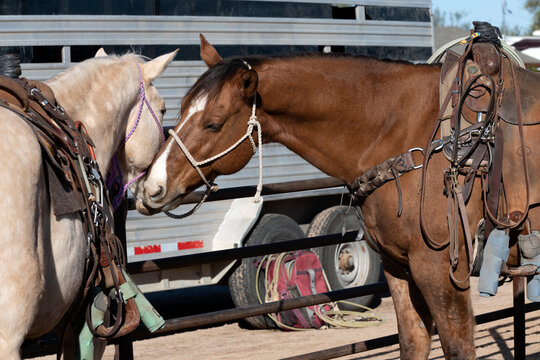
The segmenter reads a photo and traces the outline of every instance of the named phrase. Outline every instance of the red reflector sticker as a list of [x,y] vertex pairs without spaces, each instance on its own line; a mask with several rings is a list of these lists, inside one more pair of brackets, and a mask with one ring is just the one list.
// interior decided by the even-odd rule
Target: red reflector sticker
[[160,253],[161,251],[161,245],[147,245],[149,246],[139,247],[134,247],[134,249],[135,255],[139,255],[155,253]]
[[177,244],[178,246],[178,250],[183,250],[192,249],[203,248],[204,246],[204,242],[201,240],[199,240],[197,241],[178,242]]

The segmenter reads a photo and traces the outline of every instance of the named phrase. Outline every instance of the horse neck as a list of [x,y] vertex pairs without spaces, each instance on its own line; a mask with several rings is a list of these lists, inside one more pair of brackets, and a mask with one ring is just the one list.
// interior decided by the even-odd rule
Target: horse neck
[[[112,158],[122,143],[124,138],[130,111],[137,100],[139,85],[134,83],[138,76],[134,74],[128,77],[127,72],[121,72],[117,66],[113,74],[106,75],[106,71],[114,70],[109,68],[99,68],[93,70],[77,69],[67,72],[46,82],[53,90],[58,103],[64,108],[73,121],[83,123],[95,145],[96,160],[102,172],[107,173]],[[124,79],[119,78],[124,75]]]
[[436,67],[356,58],[307,58],[278,59],[273,63],[263,64],[259,73],[259,90],[262,99],[261,120],[265,142],[280,142],[324,172],[350,184],[357,177],[369,168],[411,148],[425,146],[438,111],[438,88],[440,69]]

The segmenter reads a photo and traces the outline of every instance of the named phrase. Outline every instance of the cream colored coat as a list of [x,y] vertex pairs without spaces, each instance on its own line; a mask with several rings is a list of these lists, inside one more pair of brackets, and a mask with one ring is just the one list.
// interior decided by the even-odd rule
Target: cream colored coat
[[[74,300],[83,281],[86,241],[80,217],[76,214],[58,217],[53,214],[46,187],[40,145],[28,125],[10,111],[0,108],[0,239],[0,356],[5,360],[20,359],[19,348],[25,339],[38,337],[51,331],[59,322]],[[106,175],[112,156],[117,152],[126,183],[149,166],[161,143],[158,127],[145,106],[139,124],[129,141],[123,146],[124,139],[136,120],[140,97],[139,73],[135,62],[140,64],[146,95],[160,122],[164,111],[164,102],[151,82],[161,74],[177,52],[173,52],[145,63],[139,57],[132,54],[121,57],[97,57],[76,65],[46,82],[54,91],[57,99],[74,121],[81,121],[86,127],[96,146],[96,158],[102,173]],[[138,182],[131,186],[132,192],[138,193]],[[107,55],[100,51],[97,55]]]

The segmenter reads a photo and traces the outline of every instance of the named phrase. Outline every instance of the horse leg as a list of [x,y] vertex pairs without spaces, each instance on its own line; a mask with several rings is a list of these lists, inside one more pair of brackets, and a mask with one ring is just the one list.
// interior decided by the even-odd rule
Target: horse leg
[[416,260],[411,259],[410,264],[412,275],[426,302],[433,317],[440,339],[443,351],[446,359],[475,359],[474,336],[474,320],[469,289],[460,290],[455,287],[450,280],[448,271],[449,267],[447,251],[434,253],[429,257],[422,257]]
[[[31,327],[35,317],[37,306],[43,285],[43,280],[38,269],[37,254],[32,248],[34,235],[29,236],[22,231],[17,232],[18,236],[13,236],[13,232],[6,238],[2,235],[6,235],[6,231],[0,231],[0,245],[3,250],[8,249],[6,256],[0,255],[0,263],[7,264],[11,261],[11,266],[0,266],[0,308],[2,312],[0,319],[0,354],[2,359],[16,360],[20,359],[19,349]],[[11,260],[7,259],[11,252]]]
[[401,266],[383,255],[382,258],[384,273],[392,296],[397,319],[401,359],[411,359],[415,360],[428,359],[428,355],[430,351],[431,337],[433,321],[427,306],[423,300],[415,283]]
[[7,357],[3,357],[4,359],[9,360],[18,360],[20,359],[19,354],[19,347],[15,342],[15,345],[11,338],[6,338],[4,334],[0,334],[0,351]]

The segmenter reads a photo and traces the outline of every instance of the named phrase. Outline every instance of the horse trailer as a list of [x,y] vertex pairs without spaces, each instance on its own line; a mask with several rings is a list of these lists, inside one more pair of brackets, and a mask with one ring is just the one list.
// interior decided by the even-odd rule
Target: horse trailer
[[[151,57],[180,47],[180,52],[162,76],[155,83],[166,102],[165,126],[173,126],[178,116],[180,103],[189,88],[206,69],[199,57],[199,33],[204,34],[223,56],[255,54],[274,55],[297,52],[320,52],[345,53],[419,62],[425,61],[433,52],[433,32],[430,0],[341,0],[338,5],[322,0],[272,0],[188,1],[174,2],[151,0],[140,2],[114,2],[110,0],[83,3],[73,0],[56,0],[43,3],[29,0],[2,5],[0,21],[0,52],[17,52],[21,56],[23,76],[35,80],[47,80],[73,63],[89,58],[102,46],[109,54],[134,50]],[[347,190],[339,186],[329,188],[263,196],[263,201],[256,203],[249,198],[207,202],[193,215],[181,220],[171,219],[164,212],[147,218],[130,209],[126,226],[128,262],[136,262],[227,249],[251,245],[340,232],[344,218],[348,230],[358,228],[353,211],[346,212],[349,202]],[[252,264],[240,264],[238,260],[213,263],[132,275],[142,291],[152,292],[206,285],[229,283],[234,303],[245,305],[245,299],[254,300],[254,277],[246,276],[245,272],[254,271]],[[333,290],[377,282],[381,274],[380,259],[361,238],[354,242],[317,249]],[[263,145],[263,180],[266,184],[328,177],[280,144]],[[221,177],[216,180],[221,189],[257,184],[259,167],[255,155],[246,168],[235,174]],[[193,205],[185,204],[172,212],[179,213],[190,210]],[[356,299],[361,304],[369,304],[370,297]]]

